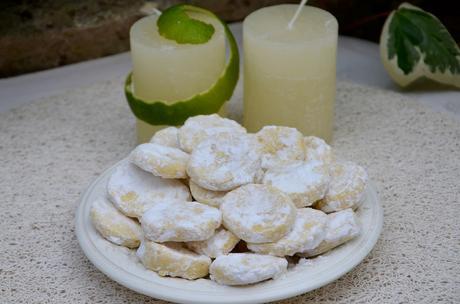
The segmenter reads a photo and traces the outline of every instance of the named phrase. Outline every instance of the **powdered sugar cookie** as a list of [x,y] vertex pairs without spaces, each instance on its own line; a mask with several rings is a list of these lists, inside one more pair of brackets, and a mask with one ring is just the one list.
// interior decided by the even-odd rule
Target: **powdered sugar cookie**
[[179,129],[175,127],[168,127],[161,130],[157,131],[151,139],[150,143],[160,144],[159,145],[171,147],[175,148],[180,149],[179,141],[178,139],[178,135]]
[[220,284],[227,285],[245,285],[260,282],[268,279],[275,278],[283,273],[287,270],[288,263],[286,259],[272,256],[247,253],[232,253],[228,255],[223,255],[216,258],[210,267],[210,278]]
[[216,191],[208,190],[199,186],[191,180],[190,179],[189,184],[190,190],[194,199],[200,203],[206,204],[215,207],[219,207],[221,203],[222,199],[228,192],[226,191]]
[[205,255],[209,257],[214,258],[221,255],[225,255],[232,251],[240,239],[230,232],[220,227],[212,237],[204,241],[188,242],[186,244],[187,247],[197,253]]
[[291,231],[277,242],[258,244],[247,243],[247,245],[250,250],[257,253],[266,254],[283,257],[286,256],[291,256],[299,252],[301,252],[315,248],[323,241],[326,235],[326,224],[328,216],[321,211],[310,208],[301,208],[297,210],[297,214],[295,222]]
[[299,131],[294,128],[275,126],[265,126],[255,135],[262,146],[262,168],[265,169],[283,165],[292,161],[300,160],[304,160],[305,156],[305,152],[303,136]]
[[327,168],[322,162],[316,161],[311,161],[307,162],[303,161],[296,161],[283,166],[271,168],[265,174],[263,180],[263,184],[270,185],[289,195],[295,205],[300,208],[301,207],[310,206],[315,202],[323,198],[327,190],[330,179]]
[[146,143],[138,146],[131,152],[130,159],[137,166],[144,170],[152,173],[153,175],[165,178],[186,178],[186,167],[190,155],[176,148],[174,148],[152,143]]
[[149,209],[145,212],[141,219],[141,225],[147,239],[157,242],[169,242],[167,241],[180,242],[199,241],[208,239],[213,235],[215,231],[221,224],[222,217],[221,213],[218,209],[202,204],[195,202],[173,201],[162,201],[156,203]]
[[145,171],[140,169],[132,163],[126,162],[115,169],[108,182],[107,187],[108,197],[119,210],[126,215],[132,217],[141,217],[143,213],[157,201],[162,200],[181,200],[186,201],[191,200],[190,192],[187,187],[181,181],[172,179],[164,179],[153,175]]
[[325,239],[315,248],[306,250],[300,255],[307,257],[318,255],[328,251],[356,237],[360,233],[360,229],[354,212],[350,209],[346,209],[338,212],[332,213],[327,216],[326,232]]
[[254,178],[260,167],[260,155],[257,142],[250,136],[243,134],[230,134],[226,133],[218,136],[209,138],[199,144],[192,153],[187,168],[187,172],[193,182],[206,189],[216,191],[228,191],[242,185],[254,182]]
[[93,202],[90,212],[90,216],[93,224],[96,229],[104,238],[113,243],[119,245],[131,248],[137,248],[142,238],[142,231],[140,226],[136,221],[125,216],[112,205],[107,199],[102,198]]
[[180,129],[179,132],[179,141],[181,149],[189,153],[191,153],[198,144],[209,137],[225,133],[232,134],[242,134],[246,133],[246,129],[234,121],[229,119],[223,118],[216,114],[210,115],[200,115],[188,118]]
[[333,154],[332,149],[323,139],[313,136],[304,137],[305,153],[305,161],[320,161],[328,165],[331,164],[334,158]]
[[237,236],[247,242],[256,243],[274,242],[280,239],[288,233],[293,226],[296,216],[296,209],[290,198],[285,194],[271,186],[254,184],[248,184],[228,193],[224,198],[220,208],[223,216],[223,225]]
[[179,243],[169,243],[159,244],[148,240],[144,240],[136,253],[142,263],[146,268],[157,272],[161,276],[179,277],[191,280],[206,276],[209,272],[209,266],[212,260],[208,257],[203,255],[199,255],[186,249]]
[[364,198],[364,193],[368,178],[367,174],[364,168],[361,167],[352,162],[338,162],[333,164],[330,169],[331,179],[328,189],[324,198],[315,205],[315,207],[327,213],[342,210],[349,208],[355,209],[360,205]]

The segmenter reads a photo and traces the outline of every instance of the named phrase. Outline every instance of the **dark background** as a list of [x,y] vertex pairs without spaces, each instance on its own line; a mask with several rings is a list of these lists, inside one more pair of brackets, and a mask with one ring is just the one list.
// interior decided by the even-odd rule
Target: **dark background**
[[[139,0],[124,1],[118,0],[58,0],[18,1],[2,0],[0,4],[0,77],[6,77],[114,54],[129,50],[129,27],[139,18],[146,14],[149,7],[164,9],[172,4],[186,2],[210,9],[228,22],[241,21],[249,13],[261,7],[282,3],[297,3],[301,1],[259,0],[196,0],[188,1],[166,0],[149,1]],[[340,34],[352,36],[377,42],[384,22],[389,13],[403,1],[365,0],[310,0],[307,4],[325,8],[337,17],[340,27]],[[456,1],[440,1],[414,0],[409,2],[436,15],[444,24],[458,43],[460,40],[460,10]]]

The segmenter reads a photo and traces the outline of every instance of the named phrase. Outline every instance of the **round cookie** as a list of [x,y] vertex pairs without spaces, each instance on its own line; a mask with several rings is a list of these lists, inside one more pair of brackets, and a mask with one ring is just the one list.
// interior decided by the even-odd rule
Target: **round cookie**
[[328,188],[330,177],[327,168],[322,162],[316,161],[311,161],[307,162],[303,161],[297,161],[285,165],[281,167],[275,167],[268,170],[266,172],[263,179],[263,184],[270,185],[289,195],[295,205],[299,208],[307,206],[310,206],[317,201],[323,198]]
[[186,178],[186,167],[190,155],[176,148],[174,148],[152,143],[146,143],[138,146],[130,153],[130,161],[142,169],[153,174],[153,175],[165,178]]
[[236,245],[240,240],[239,238],[229,231],[220,227],[212,237],[206,240],[202,241],[189,242],[185,243],[188,248],[195,252],[199,254],[205,255],[211,258],[215,258],[221,255],[225,255],[231,252]]
[[209,266],[212,260],[208,257],[203,255],[199,255],[184,248],[178,243],[171,243],[159,244],[148,240],[144,240],[136,253],[142,263],[146,268],[157,272],[161,276],[179,277],[191,280],[204,277],[209,273]]
[[293,128],[278,126],[265,126],[255,135],[262,147],[262,161],[261,166],[265,169],[280,166],[293,161],[305,160],[305,150],[303,136],[297,129]]
[[326,225],[328,217],[326,214],[321,211],[310,208],[299,208],[297,212],[296,220],[292,229],[289,233],[279,240],[275,242],[258,244],[248,243],[247,245],[250,250],[257,253],[282,257],[287,256],[293,256],[294,254],[315,248],[324,240],[326,233]]
[[364,168],[352,162],[337,162],[332,165],[330,169],[331,179],[328,189],[323,199],[316,204],[315,208],[320,209],[327,213],[343,210],[349,208],[356,209],[362,202],[364,198],[364,194],[368,178],[367,174]]
[[112,243],[130,248],[137,248],[139,245],[142,238],[142,231],[140,225],[134,220],[125,216],[119,211],[104,197],[93,202],[90,211],[90,217],[94,227],[103,237]]
[[192,153],[187,168],[187,172],[191,180],[203,188],[215,191],[228,191],[242,185],[254,182],[255,177],[260,167],[260,155],[257,143],[252,136],[244,134],[227,134],[229,133],[209,138],[199,144]]
[[189,153],[193,151],[196,146],[206,139],[210,137],[226,133],[231,134],[242,134],[246,133],[246,129],[233,120],[223,118],[216,114],[210,115],[200,115],[191,117],[187,119],[182,127],[180,128],[178,136],[181,149]]
[[224,255],[217,257],[211,265],[209,270],[211,280],[223,285],[244,285],[251,284],[278,277],[287,270],[288,263],[286,259],[272,256],[247,253],[231,253],[228,255]]
[[157,242],[180,242],[199,241],[206,240],[213,236],[216,229],[221,225],[222,215],[218,209],[202,204],[196,202],[174,201],[162,201],[156,203],[144,213],[141,219],[141,225],[144,232],[145,238]]
[[176,127],[167,127],[156,132],[151,139],[150,143],[160,144],[159,145],[171,147],[175,148],[180,149],[179,141],[178,139],[178,135],[179,129]]
[[305,161],[320,161],[326,164],[326,165],[330,165],[334,159],[334,157],[331,146],[326,143],[323,139],[313,136],[304,137],[305,155]]
[[258,243],[274,242],[280,239],[288,233],[294,224],[296,216],[296,209],[290,198],[285,194],[271,186],[255,184],[248,184],[228,193],[224,198],[220,207],[223,217],[223,226],[245,242]]
[[309,257],[318,255],[326,252],[358,236],[360,232],[360,228],[358,224],[356,216],[352,209],[348,209],[333,213],[327,215],[326,234],[324,239],[317,247],[308,249],[301,253],[300,255],[304,257]]
[[200,203],[206,204],[210,206],[217,207],[217,209],[220,205],[224,196],[229,192],[225,191],[216,191],[208,190],[199,186],[191,180],[190,179],[189,184],[190,190],[194,199]]
[[153,175],[141,169],[129,162],[125,162],[116,168],[114,172],[109,179],[107,186],[108,197],[117,208],[124,214],[131,217],[141,217],[143,213],[157,201],[162,200],[181,200],[185,201],[192,200],[187,186],[178,180],[170,179],[164,179]]

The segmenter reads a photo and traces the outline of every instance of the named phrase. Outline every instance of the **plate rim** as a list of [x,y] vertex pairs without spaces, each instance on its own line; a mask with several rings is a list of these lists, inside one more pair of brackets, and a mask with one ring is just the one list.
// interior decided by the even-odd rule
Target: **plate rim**
[[[137,286],[132,279],[121,280],[122,274],[126,271],[101,254],[99,250],[85,234],[89,234],[86,230],[84,221],[87,198],[95,187],[103,180],[106,175],[128,159],[124,158],[101,172],[86,188],[78,200],[78,207],[75,216],[75,230],[78,242],[85,255],[92,264],[100,271],[117,283],[139,293],[154,298],[179,303],[214,304],[239,303],[243,304],[267,302],[271,302],[296,296],[322,287],[336,280],[352,270],[366,258],[375,246],[380,236],[383,226],[383,210],[374,184],[370,181],[366,190],[373,198],[376,210],[377,217],[374,226],[374,232],[362,248],[352,256],[346,267],[341,268],[332,275],[307,286],[301,284],[295,285],[274,294],[256,294],[250,297],[235,299],[222,298],[216,299],[216,295],[208,297],[203,294],[195,294],[191,295],[189,291],[184,290],[180,293],[170,292],[171,286],[160,286],[163,288],[153,288],[148,289],[142,288],[142,285]],[[152,287],[157,283],[152,282]]]

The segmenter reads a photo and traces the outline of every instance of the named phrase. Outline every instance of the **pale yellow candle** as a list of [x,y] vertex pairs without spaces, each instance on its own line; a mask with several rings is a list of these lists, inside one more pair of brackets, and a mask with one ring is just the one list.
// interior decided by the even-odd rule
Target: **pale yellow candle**
[[328,141],[332,140],[336,86],[336,55],[338,31],[338,25],[336,19],[330,13],[315,7],[305,6],[289,28],[289,24],[297,10],[298,5],[280,5],[263,8],[253,13],[246,18],[243,25],[244,63],[244,124],[248,131],[255,132],[265,125],[283,125],[297,128],[306,135],[313,135],[321,137]]
[[[133,66],[133,87],[135,96],[146,100],[160,100],[169,103],[191,97],[211,87],[222,73],[226,60],[225,35],[223,27],[217,20],[203,14],[195,13],[188,13],[190,17],[201,20],[214,26],[215,32],[213,36],[206,44],[178,44],[174,41],[161,37],[158,30],[156,22],[159,16],[153,15],[142,18],[131,27],[130,36],[131,53]],[[158,130],[165,126],[152,126],[142,121],[138,120],[137,124],[138,142],[146,142]]]

